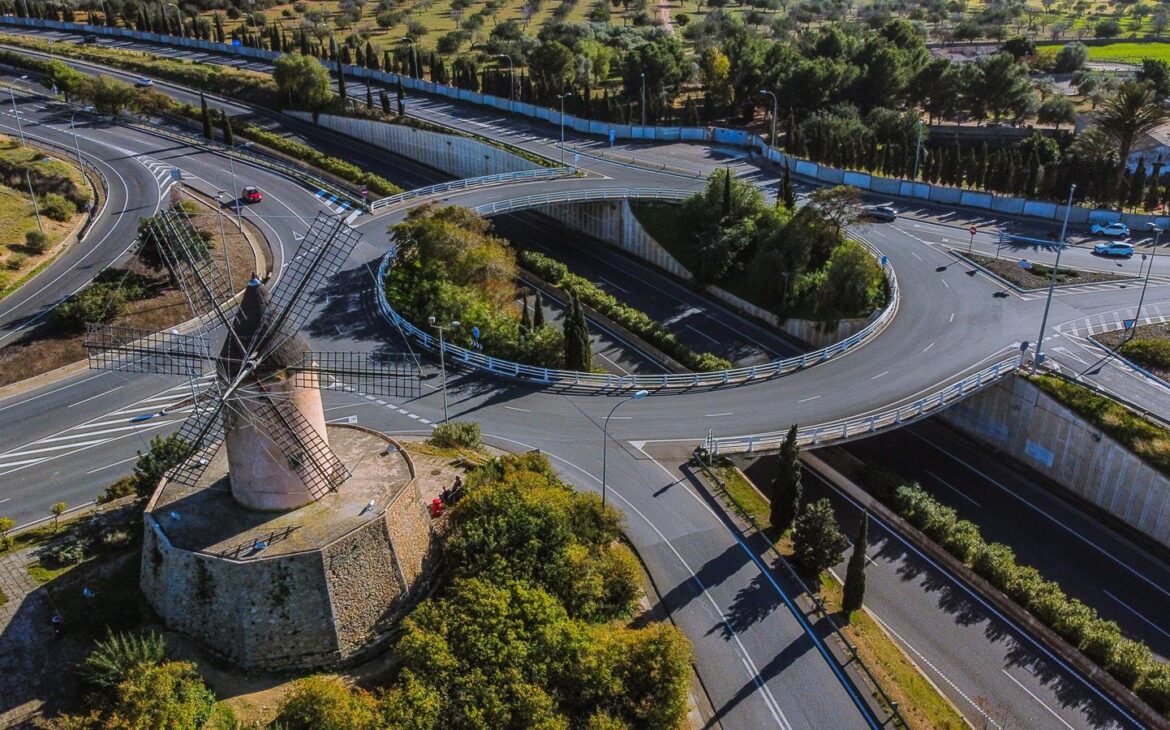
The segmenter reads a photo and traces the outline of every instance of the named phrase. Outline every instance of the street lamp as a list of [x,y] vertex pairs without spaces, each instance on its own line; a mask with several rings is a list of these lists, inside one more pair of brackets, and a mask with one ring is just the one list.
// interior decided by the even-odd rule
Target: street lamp
[[446,381],[444,338],[444,332],[448,329],[452,329],[460,327],[461,323],[457,320],[451,321],[449,325],[437,325],[435,316],[429,316],[428,321],[429,325],[434,328],[439,332],[440,358],[442,377],[443,419],[444,424],[448,422],[448,409]]
[[419,75],[417,58],[417,50],[415,40],[408,36],[402,39],[403,42],[407,42],[410,46],[412,54],[411,77],[421,78],[421,75]]
[[773,102],[773,106],[771,122],[771,146],[776,147],[778,103],[778,101],[776,94],[769,90],[762,90],[758,93],[761,95],[768,95],[772,97]]
[[[234,286],[231,273],[230,264],[230,258],[224,229],[223,216],[223,203],[222,196],[227,194],[227,190],[217,190],[216,195],[218,218],[222,246],[225,263],[226,274],[229,287]],[[241,234],[243,233],[241,228]]]
[[22,146],[26,144],[19,112],[15,100],[14,89],[10,87],[9,89],[10,93],[10,98],[12,103],[14,118],[15,116],[18,128],[18,133]]
[[80,150],[78,137],[75,126],[75,118],[78,113],[85,112],[89,112],[93,111],[93,106],[86,106],[81,109],[74,111],[70,118],[70,127],[73,135],[78,162],[79,166],[84,167]]
[[514,72],[514,65],[511,57],[507,54],[496,54],[496,59],[507,59],[509,66],[509,96],[510,100],[515,100]]
[[51,61],[55,59],[53,48],[53,44],[55,43],[55,39],[47,39],[49,49],[49,53]]
[[38,229],[43,235],[43,227],[41,218],[39,214],[39,210],[29,172],[29,168],[25,168],[25,173],[31,199],[34,209]]
[[[1134,319],[1134,325],[1130,332],[1130,338],[1132,338],[1140,321],[1140,314],[1150,276],[1153,266],[1155,253],[1159,244],[1163,229],[1158,227],[1152,222],[1147,224],[1155,233],[1154,249],[1150,254],[1150,260],[1139,299]],[[1144,253],[1142,257],[1144,260],[1146,256]]]
[[645,78],[645,74],[641,72],[641,102],[640,106],[641,114],[641,126],[645,127],[646,123]]
[[185,39],[185,28],[182,14],[181,10],[177,4],[173,3],[167,3],[167,5],[175,8],[181,37]]
[[919,164],[922,139],[922,123],[921,119],[918,119],[916,125],[916,148],[913,175],[912,180],[917,181],[918,177]]
[[561,167],[564,167],[565,130],[564,123],[564,99],[572,95],[571,91],[557,96],[561,103],[560,110],[560,123],[561,139],[560,143],[561,151],[561,159],[560,161]]
[[644,398],[648,395],[648,391],[643,389],[624,399],[615,404],[605,419],[603,425],[603,459],[601,485],[602,487],[602,506],[604,510],[606,503],[606,477],[608,434],[608,424],[610,419],[621,405],[632,400],[639,400]]
[[1055,264],[1053,268],[1040,330],[1036,345],[1036,353],[1030,370],[1034,375],[1042,356],[1043,340],[1050,308],[1058,273],[1061,254],[1066,244],[1066,236],[1069,217],[1071,210],[1073,198],[1076,189],[1076,185],[1072,183],[1066,207],[1066,212],[1057,246],[1057,255]]

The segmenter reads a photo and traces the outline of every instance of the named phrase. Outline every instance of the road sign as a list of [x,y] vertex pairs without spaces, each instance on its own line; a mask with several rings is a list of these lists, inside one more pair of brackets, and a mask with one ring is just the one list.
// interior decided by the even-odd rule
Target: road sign
[[368,187],[364,185],[361,189],[361,194],[364,198],[368,196]]
[[609,129],[608,136],[609,142],[612,148],[616,138],[616,133],[614,129]]
[[1124,319],[1123,322],[1123,326],[1125,330],[1132,329],[1136,323],[1136,319]]
[[1032,270],[1032,263],[1025,259],[1021,259],[1018,264],[1021,269],[1028,270]]
[[240,39],[233,39],[232,42],[232,46],[241,46],[242,44]]
[[182,178],[182,171],[178,168],[171,168],[170,173],[170,179],[175,182],[181,182]]
[[968,228],[969,235],[973,236],[977,233],[978,229],[976,226],[973,225]]

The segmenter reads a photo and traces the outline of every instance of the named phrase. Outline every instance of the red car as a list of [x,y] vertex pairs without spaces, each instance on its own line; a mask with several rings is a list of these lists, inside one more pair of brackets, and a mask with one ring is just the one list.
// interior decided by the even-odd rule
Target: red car
[[257,203],[263,201],[263,196],[260,190],[253,186],[248,186],[243,189],[242,194],[242,198],[245,203]]

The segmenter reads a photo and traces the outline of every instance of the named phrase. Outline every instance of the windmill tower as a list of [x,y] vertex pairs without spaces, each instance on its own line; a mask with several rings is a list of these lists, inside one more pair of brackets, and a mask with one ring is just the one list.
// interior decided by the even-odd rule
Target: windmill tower
[[169,626],[201,640],[209,649],[249,668],[280,669],[335,666],[371,649],[387,637],[394,618],[406,609],[433,564],[434,539],[409,458],[385,436],[367,430],[326,425],[320,389],[337,388],[405,398],[419,394],[419,369],[401,354],[312,353],[298,333],[315,307],[313,295],[338,272],[361,236],[338,217],[319,213],[272,293],[254,276],[237,297],[183,211],[173,208],[149,220],[143,244],[155,246],[198,319],[192,333],[151,333],[127,328],[91,325],[86,342],[92,368],[186,376],[193,394],[189,413],[178,432],[187,457],[167,473],[146,508],[141,588]]

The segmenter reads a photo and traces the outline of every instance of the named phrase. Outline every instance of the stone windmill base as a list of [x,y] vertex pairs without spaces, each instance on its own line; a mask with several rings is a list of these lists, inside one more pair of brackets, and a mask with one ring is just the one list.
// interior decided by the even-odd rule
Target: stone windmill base
[[277,671],[334,667],[359,660],[384,645],[395,622],[416,601],[436,562],[437,545],[428,514],[414,479],[414,468],[409,456],[383,435],[357,427],[328,426],[329,445],[353,473],[339,490],[296,510],[278,513],[250,511],[232,499],[225,450],[221,447],[194,488],[163,480],[147,506],[144,518],[145,537],[140,582],[144,594],[169,628],[194,637],[217,655],[245,669]]

